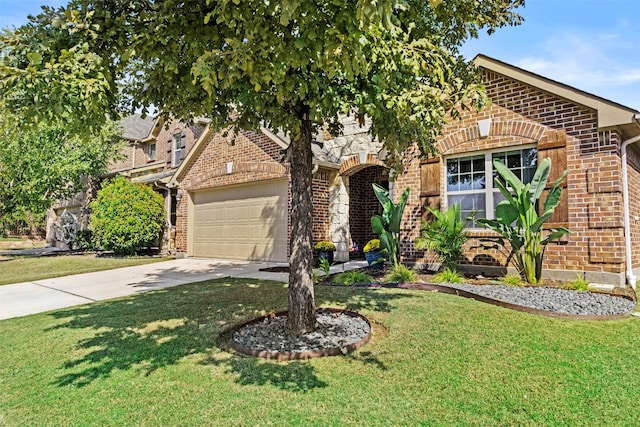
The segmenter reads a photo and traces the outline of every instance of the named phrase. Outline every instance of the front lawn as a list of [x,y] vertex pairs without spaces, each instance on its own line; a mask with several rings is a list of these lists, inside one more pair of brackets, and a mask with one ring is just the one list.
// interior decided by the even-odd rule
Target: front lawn
[[150,257],[98,257],[94,255],[65,255],[63,256],[42,256],[38,257],[26,256],[0,256],[0,285],[25,282],[90,272],[99,271],[163,261],[168,258]]
[[640,319],[605,322],[584,322],[552,319],[508,310],[468,299],[433,292],[320,286],[315,288],[318,306],[346,307],[368,316],[374,328],[371,342],[358,351],[346,356],[280,363],[238,355],[229,350],[224,333],[237,324],[286,306],[286,286],[278,283],[243,279],[219,279],[113,300],[0,322],[0,420],[7,426],[38,425],[182,425],[321,425],[325,426],[458,425],[638,425],[640,396]]
[[20,238],[4,237],[6,238],[0,237],[0,251],[14,250],[29,249],[35,249],[42,248],[46,247],[46,242],[44,239],[38,240]]

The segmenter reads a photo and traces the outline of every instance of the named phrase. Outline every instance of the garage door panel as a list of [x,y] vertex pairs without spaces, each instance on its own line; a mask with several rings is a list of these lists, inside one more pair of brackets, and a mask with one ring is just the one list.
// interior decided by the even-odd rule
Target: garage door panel
[[194,207],[193,230],[193,256],[280,261],[287,261],[287,182],[273,183],[198,193],[193,194]]

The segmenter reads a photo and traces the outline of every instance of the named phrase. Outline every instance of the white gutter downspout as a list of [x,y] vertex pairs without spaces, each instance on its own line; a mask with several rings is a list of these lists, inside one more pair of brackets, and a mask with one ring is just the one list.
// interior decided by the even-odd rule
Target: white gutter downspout
[[[621,146],[622,168],[623,194],[624,224],[625,244],[626,266],[626,277],[628,282],[635,291],[636,288],[636,281],[637,279],[633,272],[632,257],[630,217],[629,198],[627,163],[627,147],[630,145],[640,141],[640,135],[624,140]],[[635,120],[640,120],[640,114],[636,114],[634,117]]]

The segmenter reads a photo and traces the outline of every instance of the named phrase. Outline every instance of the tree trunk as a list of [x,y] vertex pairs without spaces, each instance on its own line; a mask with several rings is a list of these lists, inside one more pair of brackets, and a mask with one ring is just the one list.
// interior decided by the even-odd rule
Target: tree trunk
[[288,314],[286,328],[287,334],[298,335],[314,330],[316,325],[316,319],[312,273],[313,252],[312,231],[312,158],[311,145],[312,139],[311,124],[305,114],[301,119],[302,124],[300,134],[292,137],[290,151],[291,175],[291,227],[290,250],[290,265],[288,299]]

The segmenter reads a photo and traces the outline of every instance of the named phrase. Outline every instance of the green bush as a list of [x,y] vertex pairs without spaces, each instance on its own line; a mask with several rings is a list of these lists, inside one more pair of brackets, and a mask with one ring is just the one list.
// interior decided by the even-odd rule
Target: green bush
[[142,249],[156,245],[160,236],[165,220],[165,214],[163,206],[163,198],[148,185],[132,183],[123,177],[116,177],[105,185],[98,193],[96,198],[91,205],[93,214],[90,227],[93,233],[95,243],[103,249],[111,250],[120,255],[131,255],[140,253]]
[[397,264],[392,267],[390,271],[385,278],[385,281],[389,283],[405,283],[416,282],[418,278],[417,272],[413,270],[402,264]]
[[448,207],[444,213],[437,209],[428,208],[433,217],[433,221],[423,221],[421,231],[421,235],[415,242],[416,248],[422,250],[428,249],[432,251],[439,257],[442,262],[443,268],[456,271],[458,261],[463,253],[463,246],[468,239],[468,236],[465,230],[465,222],[461,216],[461,209],[460,204],[455,204]]
[[522,280],[522,278],[518,275],[511,274],[507,274],[500,279],[500,281],[506,285],[513,286],[521,286],[523,285]]
[[355,270],[344,272],[337,275],[333,281],[336,283],[346,285],[351,285],[361,283],[371,283],[375,281],[373,277],[364,272]]
[[96,245],[95,245],[92,231],[89,229],[83,229],[81,230],[77,230],[75,237],[75,243],[74,245],[76,249],[83,251],[88,251],[96,249]]
[[438,283],[446,283],[459,284],[464,282],[464,277],[455,270],[450,269],[446,267],[444,270],[437,274],[433,277],[434,281]]

